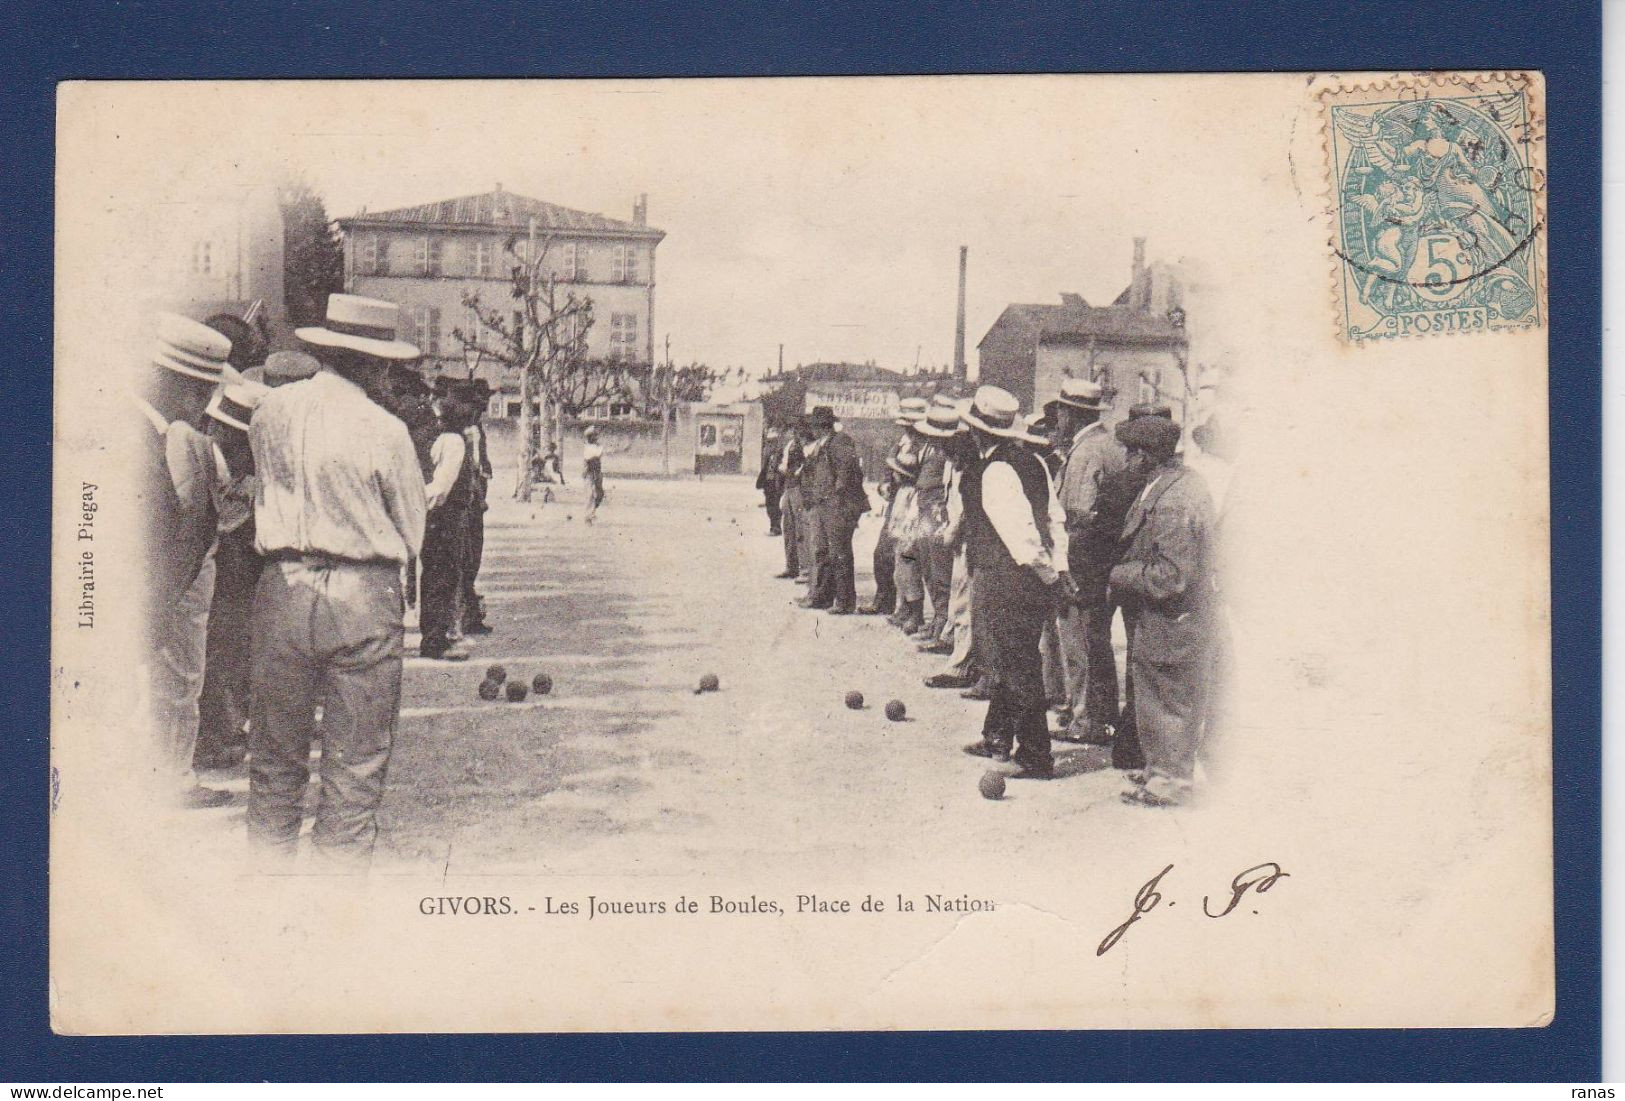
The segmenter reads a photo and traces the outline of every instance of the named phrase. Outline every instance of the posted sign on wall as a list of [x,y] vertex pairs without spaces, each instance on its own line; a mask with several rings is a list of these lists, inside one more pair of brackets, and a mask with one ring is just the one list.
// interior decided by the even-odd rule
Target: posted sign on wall
[[838,420],[871,419],[893,420],[898,413],[900,399],[897,390],[861,387],[808,387],[805,398],[805,411],[809,412],[819,406],[830,406]]

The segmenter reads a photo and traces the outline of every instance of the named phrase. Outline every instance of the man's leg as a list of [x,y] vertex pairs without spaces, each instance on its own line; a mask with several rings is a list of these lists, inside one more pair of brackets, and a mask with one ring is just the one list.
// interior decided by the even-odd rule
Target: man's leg
[[1138,734],[1145,758],[1145,791],[1154,798],[1173,803],[1183,802],[1190,796],[1202,713],[1201,675],[1207,668],[1202,664],[1159,665],[1134,659],[1132,666]]
[[420,558],[421,571],[420,592],[420,624],[421,634],[420,653],[426,657],[439,657],[450,648],[449,633],[453,624],[460,583],[458,564],[458,532],[455,525],[437,509],[437,515],[431,516],[426,527]]
[[209,552],[195,578],[164,617],[164,631],[156,661],[155,699],[160,717],[158,728],[158,761],[162,784],[178,797],[185,798],[196,786],[192,765],[199,733],[201,697],[206,671],[208,625],[216,574],[215,552]]
[[871,607],[875,614],[890,615],[895,611],[897,598],[895,569],[896,565],[895,542],[885,529],[884,521],[873,552],[873,572],[875,583],[875,594]]
[[834,581],[834,608],[846,612],[856,611],[855,562],[853,546],[857,520],[856,515],[849,517],[838,508],[831,508]]
[[319,686],[319,669],[311,652],[310,625],[314,596],[309,567],[302,564],[268,562],[260,577],[252,613],[252,699],[249,762],[248,840],[262,855],[292,860],[300,829]]
[[828,608],[834,603],[835,579],[833,557],[834,550],[830,523],[832,511],[830,507],[820,503],[810,508],[810,528],[813,546],[811,579],[804,604],[814,608]]
[[334,569],[325,594],[317,603],[312,616],[317,644],[325,657],[321,795],[312,836],[314,852],[326,862],[349,871],[366,871],[376,839],[376,813],[381,799],[400,710],[402,670],[401,604],[390,583],[388,570],[375,566],[345,566]]
[[243,760],[247,748],[243,728],[248,716],[251,663],[249,618],[261,560],[232,534],[223,537],[216,554],[216,580],[207,633],[205,675],[200,704],[200,729],[193,763],[200,768],[232,768]]
[[768,481],[764,487],[764,501],[770,525],[770,535],[780,535],[782,531],[782,516],[780,506],[780,491],[776,482]]
[[485,515],[484,503],[477,500],[470,505],[466,520],[461,568],[463,620],[464,633],[483,633],[487,630],[483,598],[477,592],[477,581],[483,558]]
[[1118,673],[1112,638],[1113,607],[1103,602],[1086,608],[1084,616],[1086,650],[1084,702],[1090,734],[1099,736],[1106,726],[1120,727]]
[[952,597],[954,556],[952,550],[936,536],[928,536],[921,540],[921,553],[926,569],[926,582],[932,608],[933,638],[942,638],[946,629]]
[[784,492],[781,514],[781,533],[784,547],[785,575],[793,578],[801,572],[799,550],[802,537],[802,521],[798,490],[788,489]]

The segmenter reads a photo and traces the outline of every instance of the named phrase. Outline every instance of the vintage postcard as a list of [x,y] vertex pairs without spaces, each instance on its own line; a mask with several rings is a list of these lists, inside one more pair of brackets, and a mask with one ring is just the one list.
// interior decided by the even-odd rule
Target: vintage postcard
[[1539,72],[1346,73],[583,81],[65,83],[58,97],[50,933],[52,1025],[63,1034],[939,1029],[1542,1027],[1554,1016],[1549,503],[1545,80]]

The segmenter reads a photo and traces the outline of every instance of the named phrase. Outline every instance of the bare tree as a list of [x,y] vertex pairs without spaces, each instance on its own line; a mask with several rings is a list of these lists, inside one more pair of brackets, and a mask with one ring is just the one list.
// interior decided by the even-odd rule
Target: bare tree
[[[471,370],[486,359],[500,365],[501,373],[517,372],[520,384],[520,465],[514,496],[529,501],[533,464],[544,436],[553,437],[553,410],[580,411],[582,398],[595,392],[586,379],[603,373],[586,358],[587,336],[593,322],[593,299],[576,291],[573,272],[556,273],[546,261],[554,239],[551,234],[538,235],[534,218],[528,234],[508,237],[503,252],[512,260],[508,302],[491,305],[478,287],[465,294],[462,301],[473,323],[453,330]],[[533,425],[532,406],[540,404],[541,425]]]
[[683,367],[676,367],[668,361],[665,365],[643,368],[638,377],[643,387],[646,412],[660,417],[662,428],[662,473],[670,475],[669,447],[671,427],[677,410],[684,402],[706,401],[715,386],[726,384],[734,369],[719,371],[702,364],[692,363]]

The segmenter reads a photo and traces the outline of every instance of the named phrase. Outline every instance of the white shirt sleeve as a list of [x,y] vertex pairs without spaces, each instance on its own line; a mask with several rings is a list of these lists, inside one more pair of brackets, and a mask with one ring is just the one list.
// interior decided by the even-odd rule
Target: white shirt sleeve
[[426,489],[427,507],[432,510],[442,504],[454,485],[463,465],[466,452],[466,442],[459,433],[441,433],[432,444],[430,455],[435,469]]
[[[1042,539],[1034,521],[1033,511],[1014,468],[1008,462],[996,461],[987,465],[982,478],[982,507],[1013,560],[1019,565],[1031,568],[1045,584],[1053,582],[1057,575],[1050,552],[1045,550]],[[1055,514],[1060,511],[1052,488],[1048,488],[1050,518],[1052,528]]]

